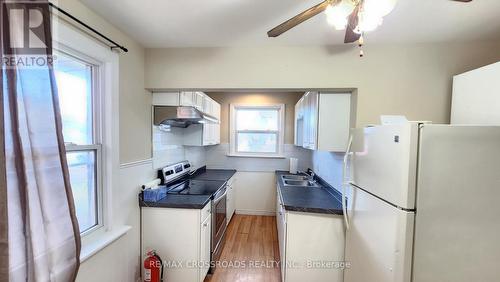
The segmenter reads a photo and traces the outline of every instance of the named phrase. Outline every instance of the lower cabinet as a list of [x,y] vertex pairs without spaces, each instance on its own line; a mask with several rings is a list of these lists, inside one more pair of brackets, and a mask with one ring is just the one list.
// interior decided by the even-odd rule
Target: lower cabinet
[[164,281],[175,282],[191,282],[203,281],[208,271],[210,262],[211,222],[211,201],[202,209],[187,209],[144,207],[142,209],[142,260],[148,250],[156,250],[164,263]]
[[201,229],[200,238],[200,263],[201,263],[199,275],[199,281],[203,281],[210,267],[210,259],[211,251],[210,247],[211,241],[211,216],[207,216],[206,220],[201,224],[200,231]]
[[227,197],[226,195],[227,202],[226,207],[227,221],[227,225],[229,225],[231,219],[235,212],[236,198],[236,189],[235,191],[236,179],[234,175],[232,178],[228,180],[227,185]]
[[343,281],[343,266],[344,256],[345,234],[342,216],[290,211],[286,211],[281,200],[280,190],[277,186],[277,203],[276,216],[278,235],[280,256],[281,276],[283,282],[309,281],[328,282],[339,282]]
[[286,261],[286,232],[287,228],[286,223],[286,213],[283,205],[281,201],[281,196],[279,192],[279,186],[277,189],[278,193],[277,198],[276,216],[277,226],[278,237],[280,257],[280,266],[282,281],[285,281],[287,259]]

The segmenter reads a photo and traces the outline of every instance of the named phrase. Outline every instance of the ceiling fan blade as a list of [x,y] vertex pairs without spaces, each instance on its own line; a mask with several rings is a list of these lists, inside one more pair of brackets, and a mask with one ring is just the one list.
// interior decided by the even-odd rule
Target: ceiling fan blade
[[267,32],[268,37],[276,37],[305,21],[322,12],[330,5],[337,5],[341,0],[326,0],[306,10],[294,17],[286,21]]
[[348,18],[348,24],[347,24],[345,36],[344,43],[351,43],[356,42],[360,37],[362,35],[355,32],[354,33],[354,29],[358,26],[359,20],[358,13],[359,15],[360,5],[358,4]]
[[460,2],[464,2],[465,3],[473,1],[471,0],[452,0],[450,1]]

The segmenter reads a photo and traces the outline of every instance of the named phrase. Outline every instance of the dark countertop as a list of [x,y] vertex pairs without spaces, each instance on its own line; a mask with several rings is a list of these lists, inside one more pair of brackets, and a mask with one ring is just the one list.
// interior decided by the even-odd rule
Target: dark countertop
[[[187,195],[169,194],[164,198],[156,202],[146,202],[142,200],[141,194],[139,194],[139,205],[142,207],[175,208],[198,209],[201,209],[206,206],[207,203],[209,203],[213,195],[217,193],[217,190],[211,195]],[[206,169],[204,166],[195,172],[191,177],[191,179],[202,180],[215,180],[227,182],[236,172],[236,170],[210,169]]]
[[214,169],[204,169],[202,166],[192,177],[193,179],[200,180],[215,180],[228,181],[236,172],[236,170]]
[[290,173],[283,171],[276,171],[276,177],[282,200],[285,210],[290,211],[341,215],[343,214],[341,198],[341,194],[335,189],[319,178],[317,180],[321,187],[299,187],[285,186],[281,177],[281,175],[286,175]]

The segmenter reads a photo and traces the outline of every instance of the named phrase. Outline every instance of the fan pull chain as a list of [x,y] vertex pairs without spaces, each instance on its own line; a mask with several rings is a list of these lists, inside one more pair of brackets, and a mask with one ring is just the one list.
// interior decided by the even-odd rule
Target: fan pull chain
[[359,51],[359,55],[360,57],[364,57],[364,52],[363,48],[364,44],[364,37],[362,32],[358,41],[358,45],[360,50]]

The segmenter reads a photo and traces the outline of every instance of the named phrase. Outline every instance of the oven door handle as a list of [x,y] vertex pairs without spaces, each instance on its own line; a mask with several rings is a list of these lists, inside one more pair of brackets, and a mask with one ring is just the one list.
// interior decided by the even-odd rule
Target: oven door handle
[[217,202],[221,199],[227,195],[227,190],[225,186],[224,189],[225,189],[223,194],[213,200],[215,202]]

